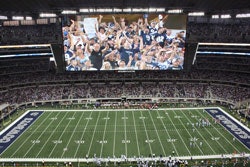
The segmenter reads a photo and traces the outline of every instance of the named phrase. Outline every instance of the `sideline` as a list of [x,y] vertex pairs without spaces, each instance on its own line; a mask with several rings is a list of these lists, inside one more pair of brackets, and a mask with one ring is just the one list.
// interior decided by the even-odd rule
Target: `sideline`
[[[1,157],[0,162],[83,162],[88,163],[100,161],[103,162],[137,162],[138,160],[147,161],[152,161],[167,160],[170,158],[168,157],[158,157],[150,158],[146,157],[140,158],[141,157],[137,157],[135,158],[126,158],[128,159],[120,158],[2,158]],[[172,159],[185,160],[190,160],[211,159],[216,159],[239,158],[243,158],[250,157],[250,154],[243,154],[245,155],[239,154],[224,154],[222,155],[217,155],[191,156],[187,156],[171,157]]]

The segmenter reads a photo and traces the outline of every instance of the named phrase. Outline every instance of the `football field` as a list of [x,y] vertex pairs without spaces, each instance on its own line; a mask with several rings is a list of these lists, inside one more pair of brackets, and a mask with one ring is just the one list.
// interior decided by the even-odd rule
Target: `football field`
[[[18,129],[6,131],[6,135],[14,141],[7,145],[0,146],[4,148],[1,153],[1,158],[91,158],[96,157],[105,158],[124,157],[128,158],[133,157],[142,157],[161,156],[163,157],[176,156],[180,157],[185,156],[203,156],[229,154],[242,152],[249,153],[249,149],[224,127],[212,117],[203,109],[165,109],[143,110],[136,109],[132,110],[123,109],[108,110],[53,110],[42,111],[33,122],[29,123],[32,119],[24,117],[19,120],[26,119],[26,122],[19,123],[20,134],[15,138],[13,133]],[[30,111],[30,115],[37,115],[36,111]],[[7,143],[5,137],[5,141],[1,139],[2,144]]]

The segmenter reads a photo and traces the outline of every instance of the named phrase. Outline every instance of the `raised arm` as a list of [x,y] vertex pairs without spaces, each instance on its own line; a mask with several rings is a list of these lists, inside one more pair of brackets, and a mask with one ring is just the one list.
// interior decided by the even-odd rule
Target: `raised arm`
[[84,51],[88,51],[86,52],[90,53],[93,51],[90,49],[90,41],[87,40],[86,45],[86,50]]
[[132,43],[133,41],[133,39],[128,38],[126,34],[127,33],[122,32],[124,36],[129,43]]
[[125,24],[125,18],[120,18],[120,19],[121,24],[120,22],[121,26],[120,24],[122,30],[124,30],[126,25]]
[[112,16],[113,21],[115,26],[116,26],[120,27],[119,23],[117,23],[115,16]]
[[144,48],[143,42],[143,40],[142,36],[139,36],[140,42],[140,49],[139,47],[140,51]]
[[116,35],[116,44],[118,49],[120,49],[121,43],[120,37],[121,33],[121,31],[118,31]]
[[106,44],[104,49],[101,50],[103,51],[100,51],[104,54],[109,48],[109,45],[107,44]]
[[99,17],[98,21],[99,25],[101,24],[103,16],[101,15],[99,15]]

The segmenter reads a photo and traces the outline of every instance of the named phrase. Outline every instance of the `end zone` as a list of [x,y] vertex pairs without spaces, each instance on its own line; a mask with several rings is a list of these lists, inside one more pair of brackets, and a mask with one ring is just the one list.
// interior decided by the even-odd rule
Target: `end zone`
[[4,130],[1,132],[0,137],[0,154],[1,154],[5,151],[7,147],[13,143],[30,125],[44,112],[42,111],[29,111],[17,120],[14,122]]
[[250,131],[247,127],[242,124],[237,120],[227,113],[221,109],[219,108],[206,108],[205,111],[211,116],[220,122],[220,124],[224,126],[228,131],[240,141],[249,149],[250,149]]

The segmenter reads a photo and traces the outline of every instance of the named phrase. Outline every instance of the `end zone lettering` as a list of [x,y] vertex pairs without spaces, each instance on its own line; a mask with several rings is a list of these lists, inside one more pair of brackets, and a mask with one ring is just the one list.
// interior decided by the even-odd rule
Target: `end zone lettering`
[[233,131],[236,133],[234,134],[237,134],[240,138],[245,139],[250,139],[250,136],[239,127],[231,121],[224,116],[222,115],[218,115],[215,117],[222,121],[225,125],[227,127]]
[[243,143],[246,147],[250,149],[250,145],[249,141],[250,137],[250,130],[246,128],[248,127],[241,126],[239,122],[232,117],[228,115],[222,110],[218,108],[213,108],[209,109],[205,109],[206,113],[207,112],[213,117],[219,120],[220,120],[220,122],[226,129]]
[[34,119],[32,118],[26,118],[23,120],[15,127],[4,136],[1,138],[0,139],[0,144],[9,142],[11,139],[15,137],[15,135],[16,135],[22,131],[28,124],[29,126],[29,123]]
[[23,116],[23,117],[10,127],[3,133],[0,136],[0,154],[12,143],[16,140],[16,138],[20,135],[36,120],[43,112],[41,111],[31,111],[27,113]]

